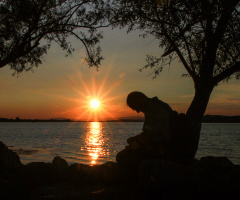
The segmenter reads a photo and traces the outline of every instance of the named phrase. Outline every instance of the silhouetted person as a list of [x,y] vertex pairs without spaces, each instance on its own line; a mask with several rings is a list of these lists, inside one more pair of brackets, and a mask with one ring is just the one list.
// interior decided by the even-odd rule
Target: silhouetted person
[[139,112],[143,112],[145,116],[145,119],[143,127],[143,131],[152,132],[156,133],[157,134],[163,134],[166,139],[170,136],[165,132],[169,132],[169,120],[172,113],[173,112],[170,106],[166,103],[158,99],[157,97],[149,98],[144,94],[140,92],[135,91],[130,93],[127,98],[127,105],[134,110],[139,113]]
[[127,141],[129,145],[125,149],[118,153],[116,159],[119,164],[126,168],[134,169],[136,170],[140,162],[145,159],[158,158],[164,158],[168,157],[169,148],[171,145],[170,122],[173,112],[170,106],[157,98],[158,97],[149,98],[144,94],[140,92],[135,91],[130,93],[127,98],[127,105],[131,108],[137,112],[144,112],[145,120],[143,126],[143,132],[133,137],[128,138]]
[[158,99],[157,97],[149,98],[144,94],[140,92],[136,91],[130,93],[127,98],[127,105],[131,108],[137,112],[143,112],[145,117],[143,128],[143,132],[133,137],[128,138],[127,141],[129,145],[125,149],[118,153],[116,159],[119,164],[125,167],[130,168],[136,168],[142,160],[149,159],[162,159],[182,162],[186,160],[192,160],[195,154],[192,154],[190,150],[195,146],[194,141],[198,141],[192,133],[199,126],[195,126],[190,119],[188,119],[185,114],[179,114],[175,111],[172,110],[170,106],[166,103]]
[[152,148],[157,148],[158,153],[164,153],[164,152],[171,140],[170,131],[170,120],[173,112],[170,106],[166,103],[158,99],[157,97],[149,98],[144,94],[140,92],[136,91],[130,93],[127,98],[127,105],[131,108],[137,112],[143,112],[145,117],[143,128],[143,132],[136,136],[128,139],[128,143],[134,148],[138,146],[145,145],[151,145]]

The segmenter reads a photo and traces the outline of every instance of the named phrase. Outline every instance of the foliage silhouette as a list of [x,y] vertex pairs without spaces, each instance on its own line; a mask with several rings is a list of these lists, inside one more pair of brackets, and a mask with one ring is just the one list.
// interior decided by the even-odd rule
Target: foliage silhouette
[[0,0],[0,68],[1,68],[9,64],[15,75],[23,71],[28,71],[42,63],[43,57],[48,51],[52,43],[55,42],[66,52],[66,55],[70,55],[74,50],[67,39],[71,37],[77,38],[85,47],[87,54],[86,61],[90,66],[94,66],[98,68],[100,63],[103,58],[100,54],[101,50],[100,47],[96,47],[96,45],[102,37],[102,35],[97,29],[103,26],[105,6],[104,1],[76,0],[40,0],[42,1],[34,0]]

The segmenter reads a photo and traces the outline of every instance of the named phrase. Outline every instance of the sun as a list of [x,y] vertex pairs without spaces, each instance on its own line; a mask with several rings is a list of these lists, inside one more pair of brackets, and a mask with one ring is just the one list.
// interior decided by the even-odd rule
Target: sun
[[76,91],[76,96],[67,98],[71,102],[73,102],[75,106],[70,110],[66,110],[63,114],[67,115],[71,118],[77,121],[88,121],[94,122],[110,120],[118,120],[118,118],[113,110],[118,110],[118,106],[117,102],[119,98],[125,98],[125,94],[115,95],[111,94],[121,83],[125,74],[123,73],[120,74],[118,79],[114,82],[108,80],[108,76],[111,68],[110,66],[107,73],[102,77],[94,74],[88,77],[83,76],[82,72],[78,72],[69,76],[69,85]]
[[94,108],[98,108],[99,106],[99,101],[95,99],[91,101],[91,107]]

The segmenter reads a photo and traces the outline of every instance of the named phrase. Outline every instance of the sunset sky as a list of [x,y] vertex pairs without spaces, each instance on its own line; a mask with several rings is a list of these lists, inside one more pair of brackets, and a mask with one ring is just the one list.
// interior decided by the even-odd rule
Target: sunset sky
[[[94,120],[115,119],[120,117],[141,116],[126,106],[126,98],[128,93],[132,91],[141,91],[150,97],[156,96],[167,103],[176,111],[185,113],[192,100],[194,92],[193,81],[189,78],[181,78],[181,73],[186,73],[181,64],[177,60],[169,67],[167,66],[157,79],[152,79],[151,70],[137,71],[145,65],[146,54],[152,54],[157,56],[161,55],[162,51],[158,46],[158,41],[151,38],[142,39],[138,37],[138,32],[127,34],[125,30],[119,30],[103,29],[104,38],[101,42],[102,53],[105,58],[98,72],[95,68],[88,68],[82,58],[86,55],[83,46],[80,42],[72,39],[73,45],[77,48],[72,57],[65,57],[64,53],[57,45],[53,45],[48,53],[45,57],[43,64],[29,72],[24,72],[17,77],[12,76],[13,71],[7,66],[0,70],[0,118],[42,119],[59,118],[66,118],[82,120]],[[214,89],[207,110],[205,114],[222,115],[240,115],[240,82],[233,79],[227,83],[223,82]],[[99,99],[99,107],[95,108],[91,107],[90,102],[94,99]]]

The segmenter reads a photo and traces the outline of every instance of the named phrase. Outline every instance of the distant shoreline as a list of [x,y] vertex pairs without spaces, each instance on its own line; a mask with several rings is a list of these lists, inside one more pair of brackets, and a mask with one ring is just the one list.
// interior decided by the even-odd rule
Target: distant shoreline
[[[202,123],[240,123],[240,115],[238,116],[231,116],[213,115],[205,115],[203,118]],[[90,121],[79,120],[65,119],[25,119],[21,119],[17,117],[16,119],[0,118],[0,122],[92,122]],[[97,121],[100,122],[143,122],[144,120],[144,118],[134,118],[128,117],[130,118],[122,118],[115,120]]]
[[[44,120],[38,119],[34,120],[30,119],[14,120],[16,119],[3,119],[3,121],[0,117],[0,122],[97,122],[95,121],[91,121],[77,120],[50,120],[52,119],[47,120],[43,119]],[[134,120],[111,120],[101,121],[97,121],[98,122],[143,122],[143,120],[136,120],[132,119]]]
[[[0,122],[92,122],[94,121],[80,120],[64,119],[12,119],[4,118],[0,118]],[[100,122],[142,122],[145,120],[143,119],[116,119],[118,120],[113,120],[97,121]]]

